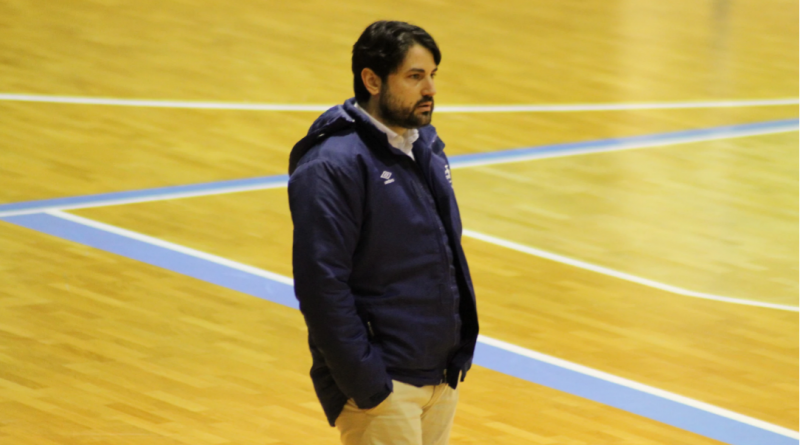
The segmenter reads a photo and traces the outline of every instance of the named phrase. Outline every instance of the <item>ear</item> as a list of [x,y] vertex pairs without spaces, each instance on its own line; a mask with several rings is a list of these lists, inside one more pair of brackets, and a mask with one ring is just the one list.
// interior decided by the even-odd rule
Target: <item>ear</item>
[[379,94],[381,88],[382,80],[374,71],[369,68],[364,68],[361,73],[362,80],[366,88],[372,96]]

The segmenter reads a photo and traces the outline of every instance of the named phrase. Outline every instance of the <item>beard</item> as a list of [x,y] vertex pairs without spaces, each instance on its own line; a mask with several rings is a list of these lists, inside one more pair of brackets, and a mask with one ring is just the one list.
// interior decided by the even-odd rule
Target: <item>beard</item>
[[[378,105],[381,118],[390,126],[394,126],[409,129],[419,128],[430,124],[434,107],[434,100],[432,96],[425,96],[412,106],[408,107],[404,107],[399,98],[392,95],[384,82],[382,89]],[[430,111],[425,111],[417,112],[417,106],[429,103],[431,107]]]

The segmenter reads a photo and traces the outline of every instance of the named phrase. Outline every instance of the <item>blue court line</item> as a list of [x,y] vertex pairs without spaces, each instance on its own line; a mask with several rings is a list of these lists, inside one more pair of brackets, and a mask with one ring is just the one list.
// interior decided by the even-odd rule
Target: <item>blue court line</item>
[[[732,445],[797,445],[800,441],[728,418],[601,379],[583,374],[479,342],[473,363],[496,371],[623,410]],[[296,309],[297,305],[292,286],[158,246],[46,214],[40,213],[0,218],[0,220],[137,260]]]
[[718,415],[621,385],[597,378],[485,344],[479,343],[476,348],[474,362],[490,369],[629,412],[731,445],[797,445],[800,441]]
[[[781,120],[681,131],[639,136],[606,139],[593,141],[557,144],[492,152],[452,156],[450,162],[452,169],[476,164],[489,163],[510,162],[516,160],[528,160],[582,153],[600,152],[618,149],[629,146],[687,142],[687,140],[721,137],[734,137],[747,135],[752,132],[765,131],[796,131],[800,123],[798,119]],[[0,215],[7,212],[24,211],[34,211],[85,205],[99,205],[116,201],[156,199],[173,195],[187,194],[193,196],[218,193],[244,188],[274,187],[284,185],[288,180],[288,175],[271,176],[137,190],[3,204],[0,204]]]
[[186,254],[87,226],[42,213],[0,218],[2,220],[31,229],[156,266],[286,306],[299,310],[299,305],[290,286],[249,273],[214,263]]
[[566,143],[543,146],[514,149],[495,152],[480,153],[451,157],[451,168],[474,163],[500,162],[520,158],[527,160],[551,157],[557,154],[564,155],[571,153],[587,153],[597,151],[606,151],[625,146],[645,146],[662,143],[678,143],[694,139],[702,140],[717,137],[724,137],[729,138],[746,135],[752,132],[767,131],[797,131],[800,119],[787,119],[781,120],[689,130],[638,136],[615,138],[584,142]]
[[175,186],[118,192],[40,200],[4,204],[0,205],[0,212],[26,210],[41,210],[99,203],[132,199],[155,198],[178,194],[198,194],[220,192],[245,188],[267,187],[285,184],[288,180],[288,174],[272,176],[249,178]]

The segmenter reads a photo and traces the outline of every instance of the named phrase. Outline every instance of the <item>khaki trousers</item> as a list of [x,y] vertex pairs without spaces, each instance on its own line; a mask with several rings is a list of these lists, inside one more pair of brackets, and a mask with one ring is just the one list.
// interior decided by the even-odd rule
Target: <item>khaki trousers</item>
[[359,409],[352,399],[348,401],[335,423],[341,434],[342,445],[447,445],[458,399],[458,391],[454,390],[445,383],[433,386],[418,387],[393,380],[393,392],[379,405],[370,409]]

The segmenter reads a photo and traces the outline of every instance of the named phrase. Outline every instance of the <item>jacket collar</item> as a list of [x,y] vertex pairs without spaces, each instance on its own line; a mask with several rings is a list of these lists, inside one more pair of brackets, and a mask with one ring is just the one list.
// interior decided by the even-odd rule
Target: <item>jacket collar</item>
[[[361,126],[365,126],[369,128],[371,134],[379,134],[384,146],[393,153],[400,156],[408,156],[404,153],[389,144],[385,134],[376,127],[367,116],[355,107],[356,101],[354,97],[346,101],[342,106],[343,110],[352,118],[357,125]],[[423,148],[429,148],[436,151],[437,147],[434,146],[435,141],[442,145],[439,150],[443,149],[444,145],[438,138],[435,127],[428,125],[418,129],[418,139],[413,143],[414,147],[420,146]]]
[[[390,145],[395,148],[399,149],[407,154],[401,147],[407,144],[413,144],[419,137],[419,133],[418,129],[408,129],[404,135],[400,135],[370,114],[356,102],[354,106],[358,111],[367,116],[372,124],[378,129],[386,135]],[[410,146],[408,150],[412,150]]]
[[[385,134],[378,130],[366,116],[355,108],[355,98],[351,98],[341,105],[334,106],[322,114],[311,126],[306,136],[296,143],[290,154],[289,175],[293,173],[302,157],[313,147],[317,145],[335,133],[354,127],[362,131],[377,143],[399,156],[408,157],[403,152],[391,146]],[[414,144],[415,148],[429,149],[439,153],[445,146],[436,134],[435,129],[431,124],[418,129],[419,137]]]
[[407,156],[400,150],[394,147],[390,144],[386,133],[375,125],[370,116],[358,109],[355,98],[350,98],[343,104],[343,108],[347,113],[354,120],[357,127],[360,130],[375,143],[396,155],[403,156]]

